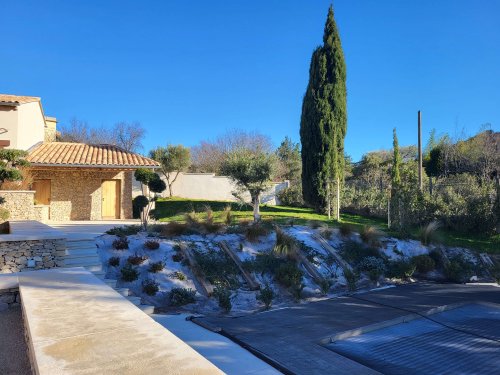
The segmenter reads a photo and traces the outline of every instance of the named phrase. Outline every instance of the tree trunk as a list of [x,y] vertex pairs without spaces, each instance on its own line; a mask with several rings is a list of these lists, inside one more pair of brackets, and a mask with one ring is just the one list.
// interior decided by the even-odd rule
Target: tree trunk
[[341,179],[337,178],[337,195],[336,216],[337,221],[340,221],[340,180]]
[[254,222],[258,222],[260,219],[260,196],[259,194],[255,194],[252,198],[253,202],[253,208]]
[[330,188],[330,184],[331,183],[327,182],[327,206],[328,220],[332,219],[331,218],[331,199]]
[[173,193],[172,188],[173,182],[171,185],[170,183],[168,184],[169,190],[169,196],[170,198],[173,197]]

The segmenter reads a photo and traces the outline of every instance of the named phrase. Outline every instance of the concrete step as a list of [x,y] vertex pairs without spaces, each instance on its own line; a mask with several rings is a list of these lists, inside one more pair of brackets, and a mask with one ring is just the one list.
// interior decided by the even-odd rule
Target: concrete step
[[129,288],[114,288],[118,293],[126,297],[129,297]]
[[[102,270],[102,268],[101,266],[101,270],[93,271],[92,272],[95,276],[104,281],[109,279],[105,279],[106,274],[107,273]],[[116,281],[115,279],[114,281]],[[116,283],[115,284],[116,286]]]
[[89,251],[83,252],[77,253],[66,254],[64,257],[64,259],[68,260],[69,259],[73,259],[90,258],[95,259],[93,258],[100,259],[98,254],[94,251],[93,252]]
[[143,311],[145,313],[149,315],[155,314],[154,313],[155,307],[151,305],[145,305],[141,304],[141,305],[136,306]]
[[98,272],[102,272],[102,264],[97,264],[93,265],[88,265],[82,266],[87,270],[95,274]]
[[127,296],[126,298],[135,305],[138,306],[141,304],[141,298],[136,296]]
[[104,279],[103,281],[109,286],[112,288],[116,288],[117,280],[111,279]]
[[97,248],[87,247],[83,248],[69,248],[65,250],[65,254],[68,255],[87,254],[97,254]]

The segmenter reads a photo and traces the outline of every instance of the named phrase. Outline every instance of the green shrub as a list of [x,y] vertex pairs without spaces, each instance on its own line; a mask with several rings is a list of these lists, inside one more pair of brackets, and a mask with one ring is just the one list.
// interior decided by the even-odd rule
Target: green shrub
[[155,280],[149,279],[145,279],[142,283],[142,291],[146,294],[152,296],[156,295],[156,294],[159,290],[159,284]]
[[108,259],[108,265],[114,267],[119,266],[120,262],[120,257],[112,257]]
[[456,257],[452,259],[446,266],[444,272],[447,279],[452,282],[457,283],[463,283],[467,282],[474,273],[474,270],[472,265],[462,257]]
[[296,240],[291,236],[285,233],[280,227],[276,226],[275,228],[276,236],[276,242],[274,246],[273,251],[276,255],[280,257],[292,259],[296,258],[298,247]]
[[277,196],[280,205],[288,206],[293,207],[303,207],[304,203],[302,195],[302,190],[300,185],[288,187],[278,192]]
[[303,283],[299,283],[301,284],[296,284],[292,285],[289,289],[292,295],[297,303],[302,297],[302,293],[305,286]]
[[120,236],[115,239],[112,244],[113,248],[117,250],[125,250],[129,248],[129,242],[126,236]]
[[355,272],[348,269],[344,269],[344,278],[345,276],[348,291],[353,292],[357,289],[357,288],[356,284],[359,279],[359,274]]
[[148,198],[147,197],[143,195],[139,195],[134,198],[132,202],[133,214],[133,218],[136,219],[140,218],[141,213],[144,208],[148,206],[149,202]]
[[128,282],[132,282],[138,279],[139,274],[137,270],[138,269],[133,268],[131,264],[127,263],[121,270],[121,279],[124,281]]
[[0,207],[0,219],[1,221],[5,221],[9,219],[10,215],[10,211],[7,209],[3,207]]
[[381,258],[369,256],[362,259],[358,265],[359,270],[368,273],[369,277],[372,282],[377,282],[384,273],[386,269],[384,262]]
[[245,237],[248,241],[253,242],[257,242],[260,237],[265,236],[269,234],[269,230],[264,226],[260,223],[257,223],[246,226],[245,231]]
[[156,273],[159,272],[164,269],[164,262],[160,261],[152,263],[151,263],[148,271],[152,273]]
[[149,258],[146,256],[141,256],[137,254],[136,254],[128,257],[127,262],[133,265],[139,265],[141,264]]
[[125,236],[134,235],[140,232],[141,230],[141,226],[139,225],[124,225],[126,226],[121,226],[112,228],[105,232],[110,235],[115,235],[121,237]]
[[231,293],[229,289],[222,287],[215,287],[213,295],[217,298],[219,307],[223,309],[226,313],[230,311],[231,311],[232,307],[231,298]]
[[214,285],[223,285],[227,287],[236,287],[240,284],[238,280],[239,274],[239,269],[231,258],[223,251],[218,251],[214,249],[210,249],[206,252],[202,252],[197,249],[193,249],[193,254],[200,271],[205,275],[206,279]]
[[342,237],[348,237],[352,234],[353,230],[352,226],[349,224],[345,223],[341,223],[339,229],[339,231]]
[[381,233],[376,227],[372,226],[363,226],[363,227],[360,233],[360,237],[363,242],[369,246],[376,247],[380,246],[380,241]]
[[309,227],[313,229],[317,229],[325,227],[325,223],[322,222],[318,220],[312,220],[308,222]]
[[155,240],[147,240],[146,242],[145,240],[144,247],[147,248],[149,250],[155,250],[159,249],[160,245],[159,241]]
[[319,286],[322,294],[325,295],[327,295],[332,285],[332,281],[330,279],[322,278],[318,283]]
[[377,248],[369,247],[365,245],[356,241],[349,240],[344,242],[340,251],[341,256],[348,262],[352,264],[358,264],[363,258],[371,256],[372,257],[380,257],[380,253]]
[[327,240],[330,240],[332,238],[333,234],[333,230],[330,228],[322,228],[320,231],[320,235]]
[[500,264],[495,264],[491,269],[490,271],[491,275],[495,281],[496,283],[500,285]]
[[180,271],[175,271],[174,273],[173,271],[172,278],[173,278],[183,281],[187,279],[186,275]]
[[271,307],[275,294],[273,290],[270,286],[266,284],[265,287],[260,289],[259,293],[256,298],[260,301],[265,305],[265,309],[267,310]]
[[220,223],[216,223],[209,221],[207,221],[200,224],[200,227],[204,233],[217,233],[222,231],[223,229],[223,225]]
[[181,306],[195,302],[196,291],[191,289],[183,288],[173,288],[168,294],[168,301],[170,305],[175,306]]
[[442,255],[441,251],[437,250],[438,249],[434,249],[429,252],[429,257],[434,260],[436,268],[442,268],[444,265],[443,255]]
[[420,229],[419,234],[420,239],[421,243],[425,246],[427,246],[433,243],[437,242],[438,237],[437,234],[437,230],[438,230],[440,226],[439,222],[435,221],[431,222]]
[[301,270],[297,266],[295,262],[291,261],[288,261],[281,264],[276,270],[274,275],[277,282],[287,288],[291,288],[293,286],[299,286],[302,282],[302,278],[303,274]]
[[229,204],[227,205],[226,205],[221,215],[223,223],[228,226],[230,226],[233,222],[232,206]]
[[389,262],[387,267],[386,276],[389,278],[395,278],[405,280],[411,277],[414,273],[416,269],[415,265],[409,262],[404,260],[398,261]]
[[434,260],[428,255],[423,254],[414,257],[411,259],[411,263],[416,266],[415,267],[417,272],[423,274],[425,274],[435,269],[436,268],[436,264]]
[[277,258],[274,255],[265,253],[258,253],[254,260],[247,260],[243,262],[243,266],[247,271],[251,272],[260,273],[261,275],[268,274],[274,275],[277,269],[285,260]]
[[183,254],[179,252],[172,255],[172,260],[175,262],[181,262],[184,258]]

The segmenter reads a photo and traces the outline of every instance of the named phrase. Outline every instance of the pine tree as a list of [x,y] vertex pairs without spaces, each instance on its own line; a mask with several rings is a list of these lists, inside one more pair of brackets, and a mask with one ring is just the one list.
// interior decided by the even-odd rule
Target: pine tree
[[317,48],[312,55],[309,74],[309,81],[303,101],[300,130],[302,149],[302,180],[304,200],[310,205],[323,210],[330,201],[333,185],[339,186],[343,179],[344,165],[344,142],[347,126],[346,85],[346,67],[340,39],[334,17],[333,8],[330,6],[324,31],[323,45]]

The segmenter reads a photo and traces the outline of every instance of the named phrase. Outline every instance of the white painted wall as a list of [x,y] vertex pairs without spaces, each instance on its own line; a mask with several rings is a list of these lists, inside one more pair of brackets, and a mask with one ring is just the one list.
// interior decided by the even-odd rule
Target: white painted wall
[[[183,173],[181,172],[173,186],[173,195],[178,197],[196,199],[235,201],[237,200],[231,193],[236,190],[236,186],[229,177],[223,176],[219,176],[209,173]],[[276,196],[278,192],[287,187],[289,183],[286,180],[285,182],[273,183],[267,191],[262,194],[261,201],[264,204],[274,205],[278,204]],[[140,184],[133,178],[133,197],[142,194]],[[250,202],[250,197],[247,192],[243,198]],[[169,196],[168,189],[162,195],[166,197]]]
[[0,128],[5,128],[8,132],[0,134],[0,139],[5,140],[10,140],[10,146],[7,148],[16,149],[20,149],[27,150],[35,144],[44,140],[45,124],[43,114],[39,102],[32,102],[18,105],[17,107],[5,106],[0,106]]

